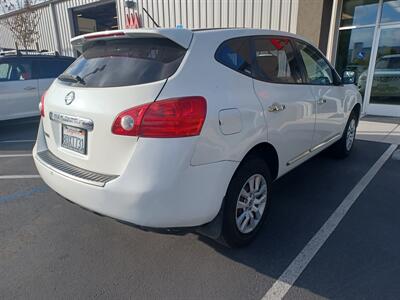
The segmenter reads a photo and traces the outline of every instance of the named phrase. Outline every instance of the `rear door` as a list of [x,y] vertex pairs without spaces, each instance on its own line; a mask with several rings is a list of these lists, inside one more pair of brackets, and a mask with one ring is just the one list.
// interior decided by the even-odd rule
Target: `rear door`
[[316,121],[315,132],[313,142],[313,147],[317,147],[333,139],[338,138],[341,134],[344,126],[345,118],[345,111],[344,104],[346,95],[345,90],[341,84],[335,84],[339,81],[338,76],[331,66],[328,63],[323,55],[314,47],[304,42],[296,40],[296,44],[298,48],[300,58],[304,67],[306,84],[310,87],[316,101]]
[[91,171],[107,174],[120,175],[129,162],[135,148],[137,137],[116,135],[111,132],[113,123],[119,114],[128,109],[147,103],[155,101],[169,77],[176,72],[187,50],[166,38],[116,38],[112,39],[93,41],[83,50],[83,54],[54,82],[46,94],[45,101],[45,117],[43,121],[47,144],[50,151],[58,157],[72,164]]
[[3,120],[19,118],[35,116],[39,114],[38,107],[39,100],[38,89],[38,81],[34,77],[32,71],[32,61],[28,58],[18,57],[16,58],[1,60],[0,65],[0,120]]
[[267,36],[253,38],[254,45],[256,73],[254,83],[254,89],[263,107],[266,120],[268,127],[268,140],[276,149],[279,155],[280,165],[280,170],[284,172],[292,167],[302,160],[306,155],[311,146],[314,131],[315,121],[315,99],[309,87],[302,84],[302,80],[300,68],[291,40],[285,37]]

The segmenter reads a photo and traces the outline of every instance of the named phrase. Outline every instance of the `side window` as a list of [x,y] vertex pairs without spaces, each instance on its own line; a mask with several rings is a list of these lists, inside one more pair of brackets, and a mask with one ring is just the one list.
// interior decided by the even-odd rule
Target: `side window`
[[331,67],[329,65],[326,61],[324,57],[320,54],[318,50],[311,46],[301,42],[296,42],[299,49],[300,55],[304,63],[306,75],[307,82],[316,85],[330,85],[334,83],[334,78]]
[[277,83],[301,83],[301,78],[298,64],[297,63],[295,53],[291,43],[289,39],[283,38],[265,37],[254,39],[256,74],[255,78],[266,81]]
[[36,62],[38,64],[37,65],[36,69],[39,70],[39,74],[38,78],[56,78],[65,71],[65,69],[73,62],[68,60],[54,59],[41,59]]
[[222,64],[234,70],[249,76],[253,75],[252,74],[251,62],[250,39],[247,37],[243,38],[237,38],[226,41],[219,46],[215,54],[215,59]]
[[11,65],[8,63],[0,63],[0,81],[7,81],[9,80],[9,76]]
[[12,61],[5,63],[0,64],[0,81],[15,81],[28,80],[32,79],[32,67],[30,62],[25,60],[15,60],[17,61]]

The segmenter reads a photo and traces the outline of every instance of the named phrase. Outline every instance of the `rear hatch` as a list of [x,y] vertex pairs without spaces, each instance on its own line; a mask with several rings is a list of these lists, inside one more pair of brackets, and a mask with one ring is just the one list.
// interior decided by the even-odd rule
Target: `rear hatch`
[[[50,151],[59,158],[71,164],[87,170],[100,173],[117,175],[121,174],[132,156],[138,137],[116,135],[111,132],[113,123],[118,115],[125,110],[147,103],[155,101],[169,77],[175,73],[182,61],[190,42],[190,38],[183,39],[181,32],[175,41],[156,32],[134,34],[131,30],[129,34],[123,33],[100,33],[73,39],[73,44],[83,53],[53,84],[47,92],[44,98],[44,107],[45,115],[43,122],[47,144]],[[192,32],[184,30],[187,35]]]

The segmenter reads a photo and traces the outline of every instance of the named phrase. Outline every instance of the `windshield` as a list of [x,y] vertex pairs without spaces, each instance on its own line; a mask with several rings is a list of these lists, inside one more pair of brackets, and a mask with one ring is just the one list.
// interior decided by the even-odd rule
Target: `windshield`
[[128,38],[124,39],[102,40],[93,42],[88,45],[83,53],[58,79],[68,85],[86,87],[113,87],[143,84],[158,81],[169,77],[174,74],[181,62],[186,52],[185,49],[168,39],[162,38]]

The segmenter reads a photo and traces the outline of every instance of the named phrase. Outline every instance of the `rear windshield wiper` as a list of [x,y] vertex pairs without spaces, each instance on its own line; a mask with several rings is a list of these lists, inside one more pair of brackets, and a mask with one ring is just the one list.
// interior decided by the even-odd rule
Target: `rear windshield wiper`
[[62,74],[57,78],[62,81],[67,81],[77,83],[81,83],[79,84],[85,85],[86,83],[81,77],[77,75],[75,76],[68,74]]

